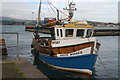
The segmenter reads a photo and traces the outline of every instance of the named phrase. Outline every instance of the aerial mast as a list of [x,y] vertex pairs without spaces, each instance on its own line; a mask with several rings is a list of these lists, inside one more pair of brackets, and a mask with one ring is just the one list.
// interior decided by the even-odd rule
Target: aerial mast
[[[68,11],[69,13],[68,19],[69,18],[68,20],[69,24],[73,16],[73,11],[74,11],[78,10],[75,8],[75,4],[73,4],[73,0],[72,2],[68,3],[69,8],[65,7],[67,8],[63,8],[63,9]],[[69,1],[68,0],[68,2],[69,2]]]

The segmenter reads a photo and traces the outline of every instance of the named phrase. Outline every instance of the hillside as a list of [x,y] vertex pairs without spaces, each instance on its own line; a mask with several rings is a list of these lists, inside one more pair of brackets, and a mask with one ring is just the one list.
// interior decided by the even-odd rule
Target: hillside
[[[36,23],[36,21],[34,20],[26,20],[18,19],[7,17],[0,17],[0,20],[3,20],[1,21],[0,22],[0,24],[7,25],[35,25]],[[115,23],[107,23],[103,22],[91,21],[86,21],[89,22],[87,23],[96,27],[116,27],[120,26],[120,22],[119,24]],[[43,21],[42,20],[42,22],[43,22]]]

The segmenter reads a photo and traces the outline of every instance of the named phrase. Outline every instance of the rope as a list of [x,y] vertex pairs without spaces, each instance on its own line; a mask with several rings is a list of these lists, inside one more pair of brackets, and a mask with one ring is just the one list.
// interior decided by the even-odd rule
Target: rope
[[[111,74],[109,72],[105,66],[103,62],[100,57],[99,55],[98,58],[100,62],[103,66],[106,72],[108,77],[112,78]],[[111,80],[112,80],[112,79],[111,78]]]
[[87,38],[90,43],[91,47],[95,50],[95,51],[101,64],[103,65],[103,69],[104,68],[106,72],[108,77],[110,77],[111,80],[113,80],[111,78],[113,77],[111,75],[105,66],[103,62],[97,52],[96,49],[94,49],[95,48],[94,47],[89,39],[90,38]]

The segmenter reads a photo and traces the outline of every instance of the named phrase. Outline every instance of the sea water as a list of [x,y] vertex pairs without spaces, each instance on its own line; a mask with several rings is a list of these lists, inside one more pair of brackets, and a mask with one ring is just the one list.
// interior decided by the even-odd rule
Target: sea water
[[[11,25],[0,25],[1,28],[2,26],[2,32],[15,32],[19,33],[19,57],[23,57],[28,59],[31,63],[41,71],[49,78],[81,78],[83,77],[82,74],[78,73],[70,72],[57,69],[47,66],[46,64],[41,62],[40,60],[36,59],[34,59],[33,55],[31,53],[31,46],[33,35],[33,34],[34,33],[25,31],[25,26]],[[111,77],[114,78],[118,78],[118,49],[119,51],[118,42],[118,36],[101,36],[103,37],[98,37],[98,39],[101,44],[101,45],[98,55],[99,53],[99,56],[102,61],[102,64],[98,58],[97,60],[93,76],[95,78],[107,78]],[[9,46],[13,46],[17,45],[17,38],[16,34],[3,34],[4,37],[6,41],[8,47]],[[8,56],[12,57],[10,58],[17,57],[17,49],[16,47],[12,48],[13,47],[9,48],[8,49]],[[40,36],[48,36],[50,35],[42,34],[41,32]],[[106,68],[106,70],[104,69],[103,64]],[[107,69],[108,73],[106,72]]]

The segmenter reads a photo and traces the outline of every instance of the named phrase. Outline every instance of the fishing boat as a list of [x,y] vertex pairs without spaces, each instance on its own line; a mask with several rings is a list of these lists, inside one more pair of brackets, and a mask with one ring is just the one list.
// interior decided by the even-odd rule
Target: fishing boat
[[[38,14],[38,18],[37,22],[38,22],[37,26],[35,28],[34,36],[31,47],[34,48],[34,52],[33,55],[37,58],[38,58],[42,61],[48,65],[58,69],[70,71],[75,72],[85,73],[91,75],[92,75],[92,71],[95,66],[96,61],[97,57],[97,52],[99,51],[100,43],[99,43],[97,38],[95,37],[93,37],[94,27],[88,24],[86,23],[88,22],[71,22],[71,20],[73,16],[73,11],[78,10],[73,6],[76,5],[71,2],[68,4],[69,8],[64,8],[65,11],[66,9],[69,13],[69,15],[67,18],[61,19],[57,19],[51,18],[53,19],[45,18],[44,22],[45,20],[44,24],[40,25],[39,23],[40,19],[41,1],[40,4]],[[41,36],[38,32],[39,29],[44,29],[42,28],[46,29],[45,28],[50,30],[50,37],[45,37]],[[66,20],[65,21],[65,22],[62,21]],[[67,19],[67,23],[66,21]],[[58,9],[57,10],[58,12]]]

